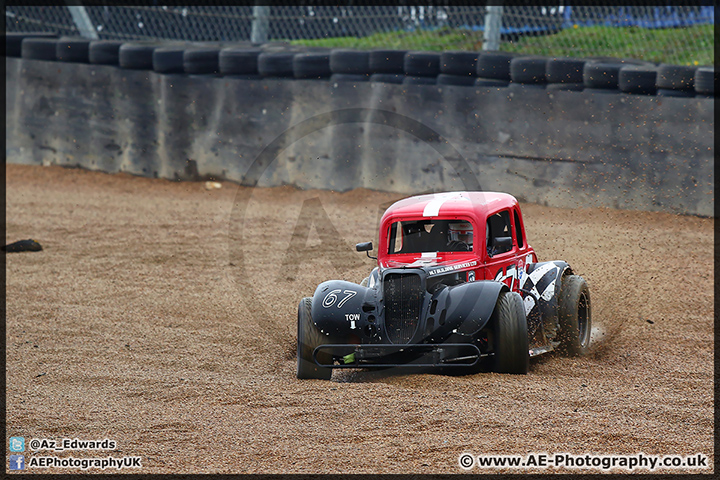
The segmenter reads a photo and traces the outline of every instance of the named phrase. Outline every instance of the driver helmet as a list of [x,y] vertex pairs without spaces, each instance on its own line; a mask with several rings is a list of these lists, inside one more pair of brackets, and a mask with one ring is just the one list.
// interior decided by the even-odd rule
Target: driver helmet
[[472,249],[473,243],[473,229],[472,224],[466,221],[449,224],[448,233],[448,241],[458,241],[466,243],[470,249]]

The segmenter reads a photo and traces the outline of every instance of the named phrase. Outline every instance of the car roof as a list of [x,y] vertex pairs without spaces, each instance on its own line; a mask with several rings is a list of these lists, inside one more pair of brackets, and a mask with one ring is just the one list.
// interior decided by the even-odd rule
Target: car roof
[[472,191],[462,191],[458,192],[448,192],[420,195],[407,198],[394,203],[384,213],[381,224],[389,217],[427,217],[425,218],[464,216],[473,218],[477,221],[483,221],[488,215],[503,209],[518,205],[517,199],[508,193]]

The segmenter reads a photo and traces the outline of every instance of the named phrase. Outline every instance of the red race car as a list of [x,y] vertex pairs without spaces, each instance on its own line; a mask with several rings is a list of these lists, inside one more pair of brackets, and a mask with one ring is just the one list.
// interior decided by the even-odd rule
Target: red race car
[[[337,280],[320,283],[313,296],[300,300],[298,312],[297,378],[330,379],[333,368],[405,367],[451,369],[464,373],[474,372],[486,366],[500,373],[527,374],[530,357],[559,349],[570,355],[583,355],[589,350],[591,327],[591,302],[587,283],[563,261],[539,262],[525,235],[523,220],[517,200],[509,194],[490,192],[449,192],[411,197],[397,202],[387,209],[381,220],[377,266],[360,284]],[[356,245],[358,251],[372,251],[372,242]]]

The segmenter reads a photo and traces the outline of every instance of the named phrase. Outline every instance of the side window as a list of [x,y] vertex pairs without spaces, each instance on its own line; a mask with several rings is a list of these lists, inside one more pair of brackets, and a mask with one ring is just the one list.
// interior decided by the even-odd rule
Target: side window
[[523,243],[523,234],[522,236],[523,230],[520,221],[520,219],[517,210],[514,210],[514,216],[515,230],[518,248],[523,248],[524,244]]
[[394,254],[400,252],[403,246],[403,239],[402,222],[394,222],[388,229],[388,254]]
[[492,256],[510,251],[513,247],[512,235],[509,211],[505,210],[488,217],[486,228],[486,242],[488,255]]

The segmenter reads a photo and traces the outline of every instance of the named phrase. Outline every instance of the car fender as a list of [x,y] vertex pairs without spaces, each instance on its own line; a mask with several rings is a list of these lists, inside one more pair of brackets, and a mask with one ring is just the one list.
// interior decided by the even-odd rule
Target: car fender
[[509,290],[505,283],[489,280],[464,283],[440,289],[433,296],[431,301],[437,301],[434,323],[437,327],[428,338],[429,341],[441,342],[452,333],[458,333],[468,335],[474,335],[486,326],[495,308],[500,292]]
[[322,282],[317,288],[312,299],[311,313],[313,322],[320,331],[331,339],[342,339],[353,333],[363,315],[362,308],[364,303],[376,304],[376,290],[364,287],[352,282],[337,280]]
[[567,273],[573,273],[570,267],[565,261],[546,261],[548,262],[531,263],[527,265],[526,274],[520,279],[519,286],[525,307],[525,311],[528,318],[536,311],[540,314],[543,322],[558,319],[558,299],[561,286],[561,279]]

